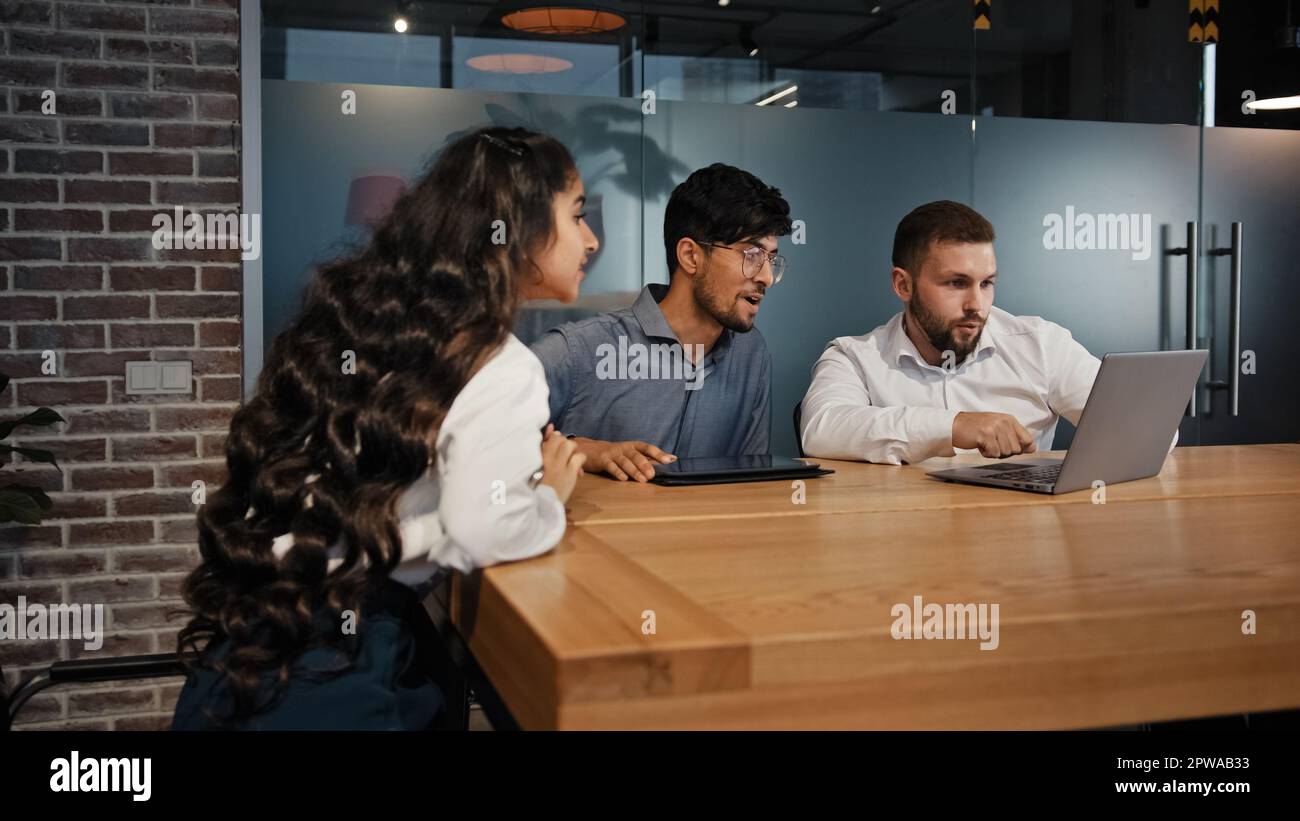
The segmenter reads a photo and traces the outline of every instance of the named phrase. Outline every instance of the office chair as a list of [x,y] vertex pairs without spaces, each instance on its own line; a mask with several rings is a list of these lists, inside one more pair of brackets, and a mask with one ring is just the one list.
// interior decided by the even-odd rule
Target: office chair
[[[19,711],[36,694],[50,687],[63,684],[184,676],[184,668],[181,655],[174,653],[166,653],[95,659],[72,660],[55,662],[48,668],[38,672],[19,685],[11,697],[0,683],[0,732],[10,730]],[[0,669],[0,682],[4,680]]]
[[[411,628],[417,641],[423,646],[430,671],[442,690],[446,706],[436,719],[434,730],[467,730],[471,708],[482,707],[494,729],[517,729],[514,720],[491,688],[456,631],[433,621],[423,606],[409,614]],[[171,653],[60,661],[32,675],[9,694],[4,686],[3,669],[0,667],[0,732],[10,731],[18,713],[33,696],[55,685],[185,676],[185,661],[193,659],[195,653]]]

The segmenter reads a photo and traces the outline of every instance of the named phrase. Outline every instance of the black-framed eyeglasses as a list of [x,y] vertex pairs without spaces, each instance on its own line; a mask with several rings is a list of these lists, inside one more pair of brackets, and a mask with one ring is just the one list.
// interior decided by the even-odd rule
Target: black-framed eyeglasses
[[753,279],[758,275],[765,263],[770,266],[774,285],[780,282],[786,267],[786,258],[776,253],[767,253],[762,247],[752,246],[743,250],[724,245],[697,241],[699,245],[730,250],[742,253],[742,272],[746,278]]

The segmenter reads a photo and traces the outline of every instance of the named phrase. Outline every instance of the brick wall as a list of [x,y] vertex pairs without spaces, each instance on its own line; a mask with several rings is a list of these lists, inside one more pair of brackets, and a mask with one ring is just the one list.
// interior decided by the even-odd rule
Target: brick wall
[[[0,370],[17,378],[0,397],[0,418],[11,418],[42,404],[55,408],[69,421],[56,428],[15,433],[15,443],[45,446],[57,453],[63,473],[19,463],[6,466],[0,478],[17,473],[50,491],[56,505],[42,526],[0,528],[0,601],[103,603],[109,629],[100,656],[173,650],[180,580],[197,559],[191,482],[220,482],[222,440],[239,393],[241,353],[239,251],[155,250],[151,241],[153,214],[179,206],[198,211],[238,209],[238,0],[156,0],[152,2],[64,2],[0,0],[0,85]],[[47,728],[133,729],[166,727],[179,689],[178,680],[54,689],[28,703],[19,726]],[[124,362],[141,359],[192,359],[195,378],[189,395],[143,396],[124,393]],[[51,661],[88,656],[80,641],[0,641],[0,660],[8,687]],[[42,374],[42,352],[54,351],[57,374]],[[41,113],[45,90],[55,92],[55,114]]]

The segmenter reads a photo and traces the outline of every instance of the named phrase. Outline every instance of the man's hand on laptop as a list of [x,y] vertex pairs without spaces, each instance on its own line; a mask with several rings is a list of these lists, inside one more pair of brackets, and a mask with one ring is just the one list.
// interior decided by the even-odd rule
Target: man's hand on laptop
[[952,444],[954,448],[967,449],[977,448],[985,457],[1000,458],[1023,453],[1032,453],[1037,450],[1033,435],[1011,415],[1002,413],[960,412],[954,419],[952,431]]
[[630,478],[642,482],[648,481],[654,477],[654,462],[666,464],[676,461],[677,457],[649,443],[634,440],[610,442],[579,437],[575,437],[573,441],[578,451],[586,456],[585,471],[592,473],[605,473],[618,480],[625,481]]

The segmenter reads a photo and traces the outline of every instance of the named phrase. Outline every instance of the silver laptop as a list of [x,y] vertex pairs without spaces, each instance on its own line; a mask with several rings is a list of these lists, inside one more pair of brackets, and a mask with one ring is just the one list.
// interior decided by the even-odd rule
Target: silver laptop
[[1095,480],[1111,484],[1154,476],[1159,472],[1208,354],[1205,350],[1180,351],[1116,353],[1106,355],[1097,374],[1072,443],[1064,459],[1046,458],[989,463],[982,465],[928,472],[932,476],[947,480],[1057,494],[1092,487]]

